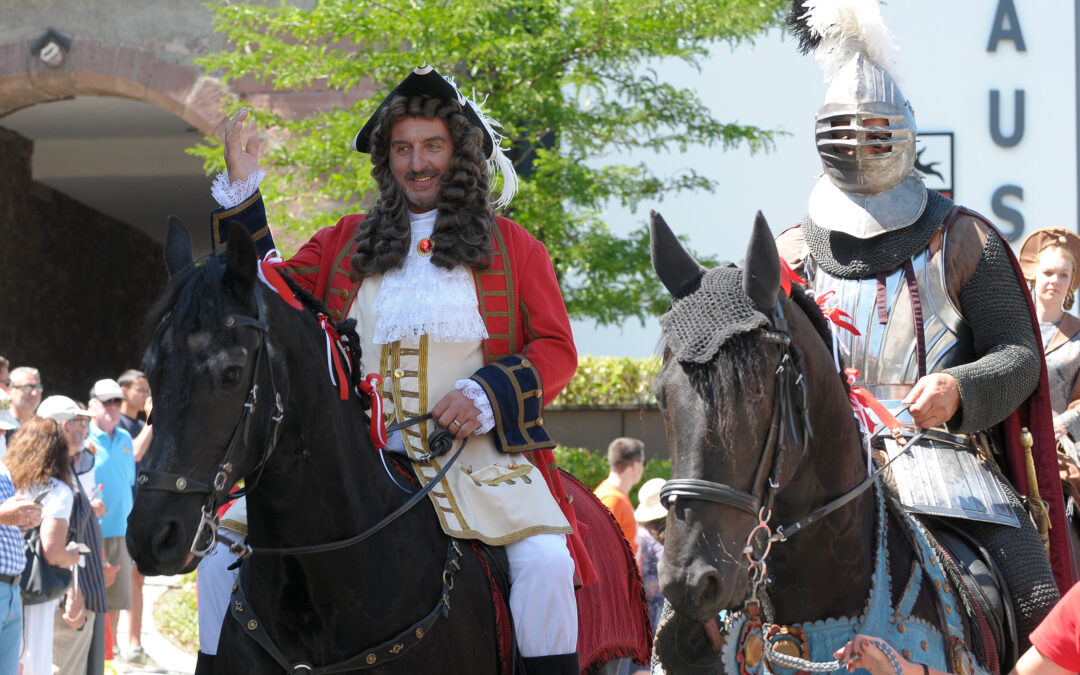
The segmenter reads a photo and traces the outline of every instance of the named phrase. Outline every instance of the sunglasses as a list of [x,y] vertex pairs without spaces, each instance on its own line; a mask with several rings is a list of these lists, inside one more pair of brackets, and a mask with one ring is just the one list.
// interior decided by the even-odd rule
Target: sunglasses
[[24,393],[29,394],[35,391],[39,391],[43,389],[43,385],[39,384],[26,384],[24,385],[15,385],[14,388],[18,389]]
[[114,399],[110,399],[106,401],[101,401],[104,406],[116,405],[117,407],[123,403],[123,399],[118,398]]

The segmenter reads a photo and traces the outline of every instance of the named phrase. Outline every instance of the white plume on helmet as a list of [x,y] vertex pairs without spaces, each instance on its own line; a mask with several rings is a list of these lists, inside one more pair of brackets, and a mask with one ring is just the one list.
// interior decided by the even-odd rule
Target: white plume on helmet
[[799,19],[804,21],[811,34],[821,40],[814,50],[816,59],[825,72],[826,81],[831,81],[839,69],[860,51],[890,74],[896,79],[895,67],[899,56],[899,50],[892,35],[884,24],[878,0],[806,0],[801,4],[805,12]]

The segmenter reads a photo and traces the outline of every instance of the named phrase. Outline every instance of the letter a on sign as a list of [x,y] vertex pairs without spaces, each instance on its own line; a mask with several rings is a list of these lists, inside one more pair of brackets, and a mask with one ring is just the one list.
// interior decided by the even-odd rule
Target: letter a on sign
[[987,52],[996,52],[998,45],[1001,41],[1013,41],[1018,52],[1027,52],[1015,6],[1013,0],[999,0],[993,21],[992,30],[987,47]]

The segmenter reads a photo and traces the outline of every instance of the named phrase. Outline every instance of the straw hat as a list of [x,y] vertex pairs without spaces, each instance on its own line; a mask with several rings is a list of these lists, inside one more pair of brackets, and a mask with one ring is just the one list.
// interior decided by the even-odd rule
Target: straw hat
[[662,518],[667,515],[667,509],[660,503],[660,492],[666,482],[663,478],[653,478],[643,484],[638,493],[639,505],[634,513],[635,519],[639,522],[643,523]]

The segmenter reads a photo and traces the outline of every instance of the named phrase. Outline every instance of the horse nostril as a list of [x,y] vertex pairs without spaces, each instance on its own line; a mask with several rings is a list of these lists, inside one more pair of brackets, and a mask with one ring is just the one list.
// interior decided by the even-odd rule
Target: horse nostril
[[150,551],[153,556],[158,562],[175,558],[180,550],[184,549],[182,534],[183,528],[178,518],[168,518],[163,523],[160,530],[151,537]]
[[698,585],[697,605],[700,607],[711,607],[716,603],[721,590],[721,586],[719,574],[714,571],[704,573]]

